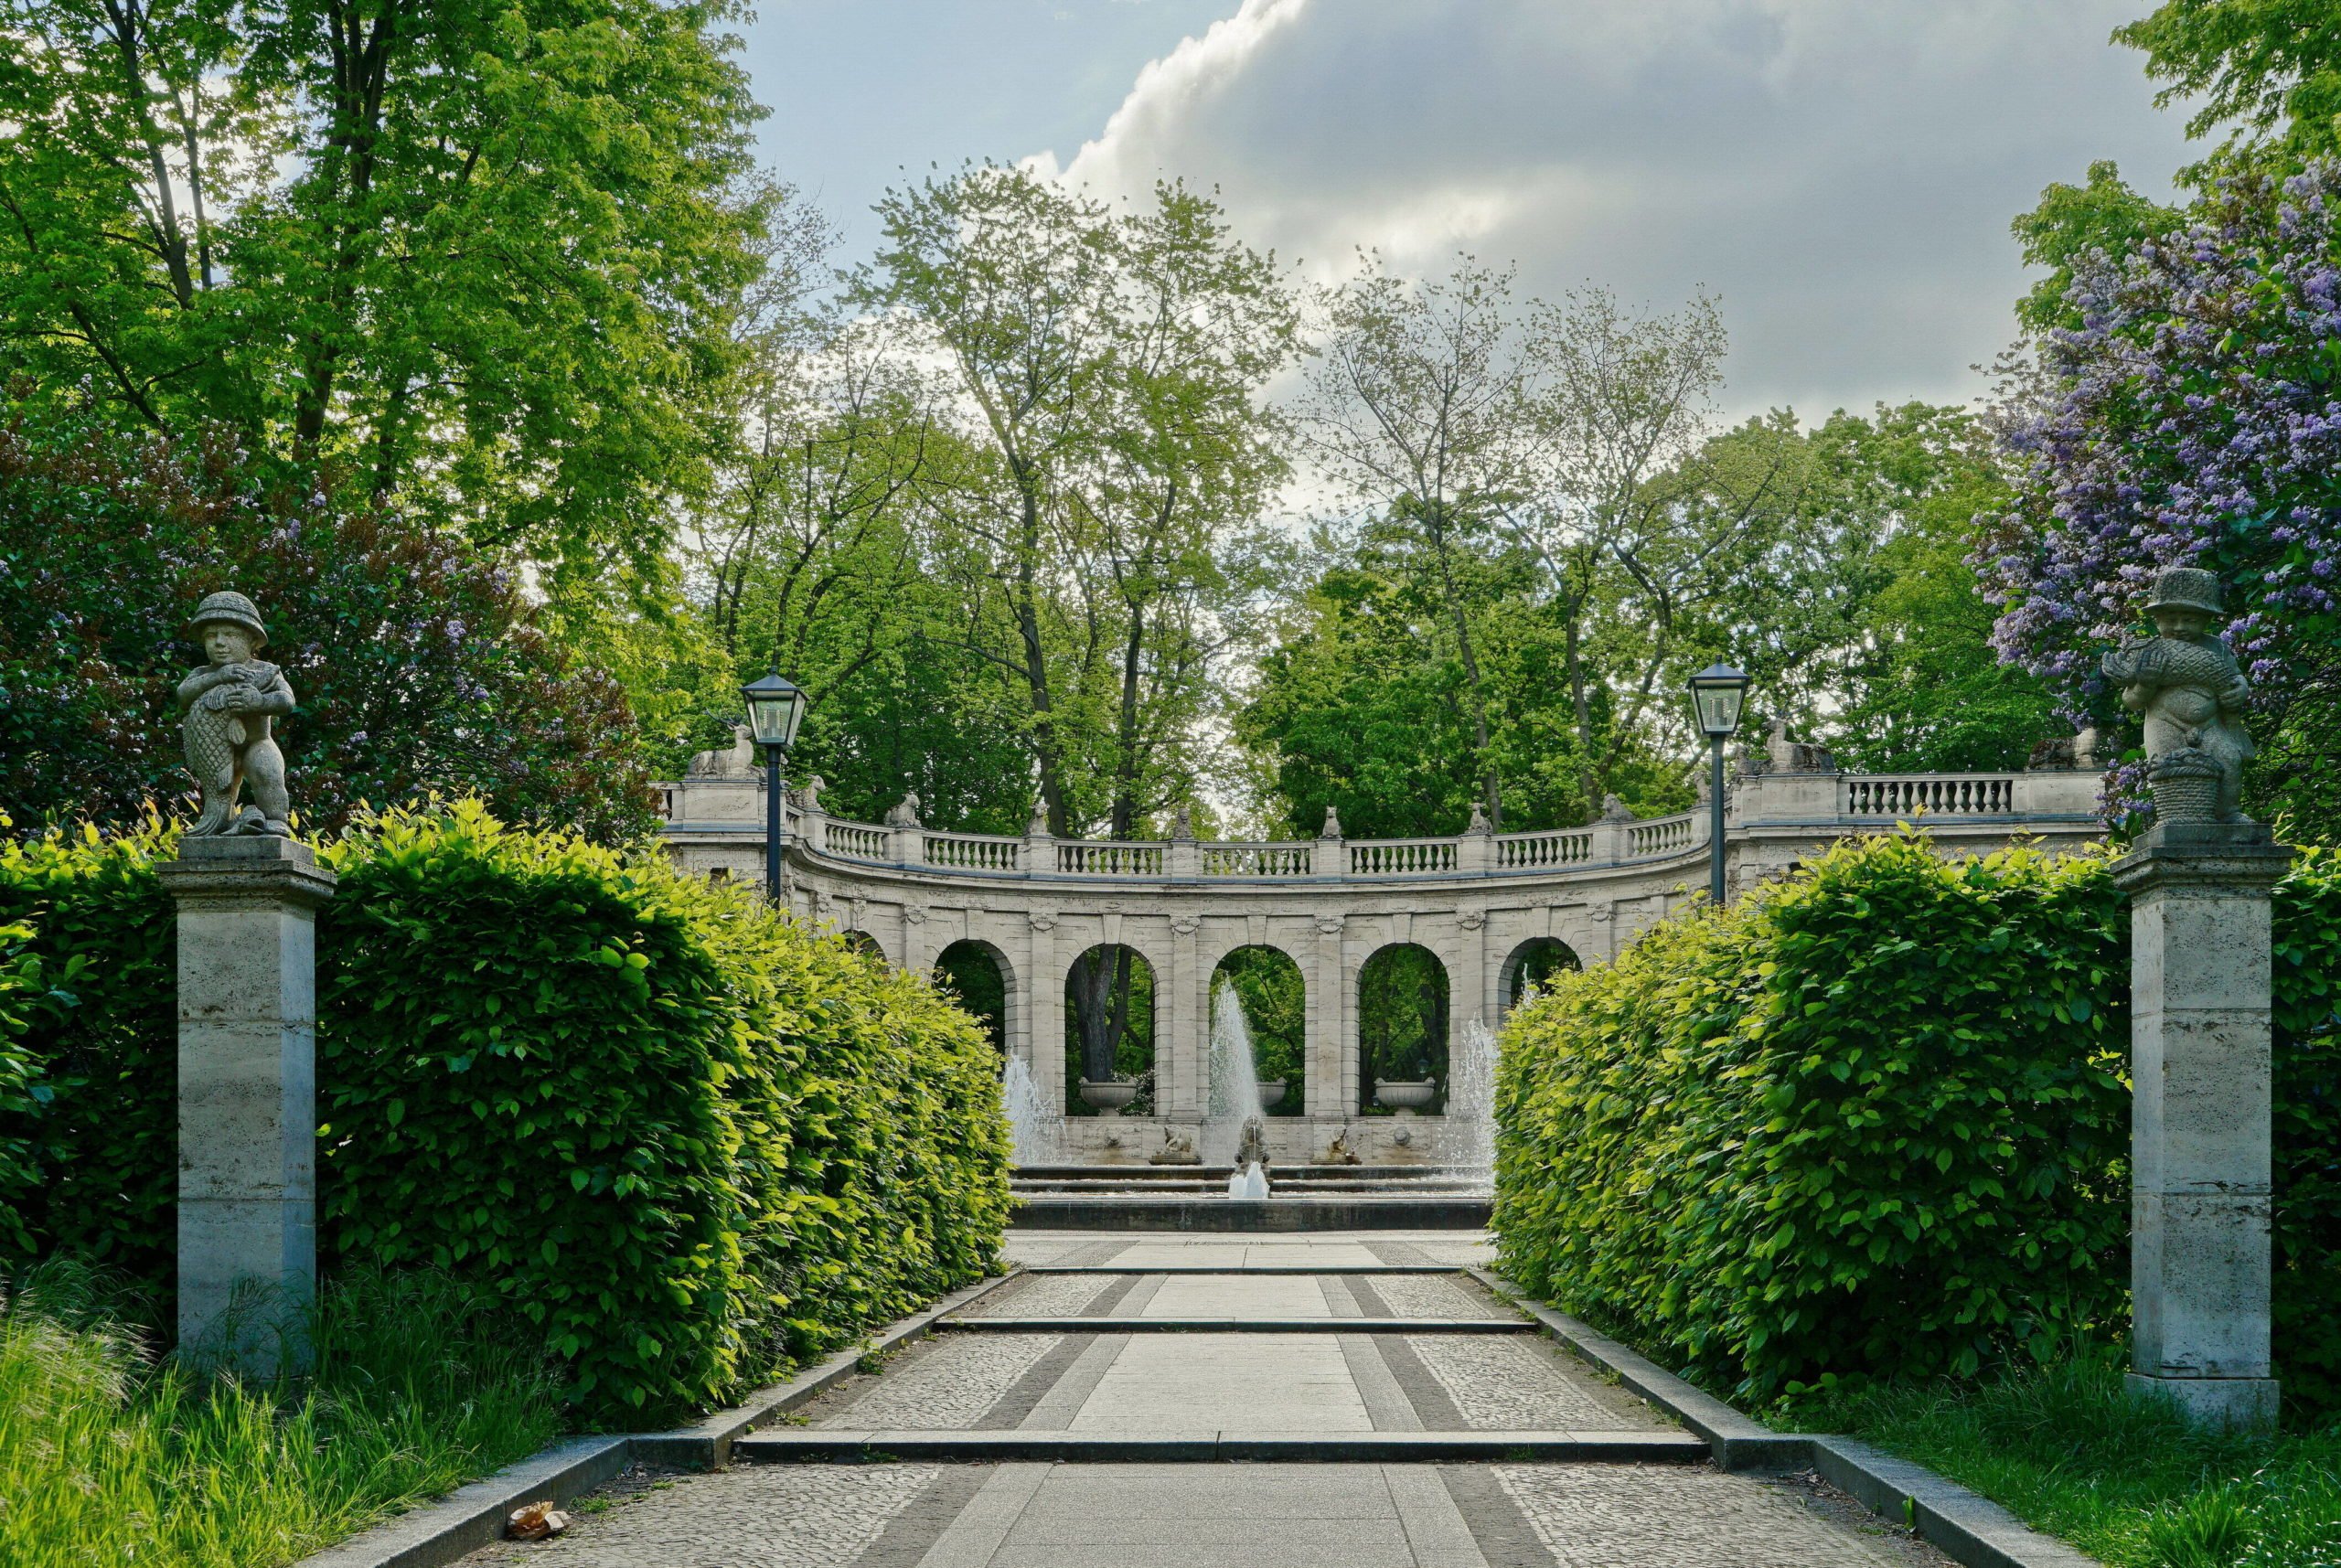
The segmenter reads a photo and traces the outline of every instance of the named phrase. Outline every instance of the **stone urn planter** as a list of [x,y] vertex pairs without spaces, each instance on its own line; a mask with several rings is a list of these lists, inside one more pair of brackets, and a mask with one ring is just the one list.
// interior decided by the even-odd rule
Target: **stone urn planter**
[[1260,1104],[1264,1110],[1271,1109],[1280,1104],[1287,1091],[1286,1080],[1263,1080],[1258,1084]]
[[1416,1111],[1428,1105],[1436,1095],[1436,1081],[1415,1082],[1378,1082],[1375,1088],[1374,1097],[1377,1104],[1388,1109],[1402,1111]]
[[1085,1078],[1080,1081],[1078,1092],[1083,1103],[1101,1112],[1118,1112],[1129,1104],[1137,1093],[1138,1084],[1133,1080],[1090,1081]]

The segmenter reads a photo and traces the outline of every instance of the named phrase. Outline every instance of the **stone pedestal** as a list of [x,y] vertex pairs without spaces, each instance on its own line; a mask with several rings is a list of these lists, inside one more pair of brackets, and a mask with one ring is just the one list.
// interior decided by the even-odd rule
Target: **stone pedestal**
[[306,1365],[305,1317],[315,1287],[315,911],[331,895],[335,880],[301,844],[272,837],[183,839],[179,859],[158,869],[177,906],[179,1136],[177,1314],[182,1350],[262,1376]]
[[2173,1401],[2199,1423],[2225,1427],[2272,1424],[2279,1400],[2271,1360],[2272,1188],[2271,889],[2292,856],[2261,825],[2172,825],[2155,827],[2112,868],[2117,885],[2131,896],[2133,917],[2133,1392]]

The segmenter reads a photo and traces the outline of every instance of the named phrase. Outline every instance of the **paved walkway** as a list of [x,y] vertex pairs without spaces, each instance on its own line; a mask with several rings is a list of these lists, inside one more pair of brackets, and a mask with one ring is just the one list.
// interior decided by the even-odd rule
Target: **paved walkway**
[[[1034,1271],[978,1302],[960,1327],[903,1350],[876,1374],[850,1379],[768,1436],[765,1457],[786,1458],[788,1445],[846,1444],[893,1457],[879,1464],[746,1463],[712,1476],[630,1477],[586,1506],[572,1533],[549,1544],[487,1548],[473,1563],[541,1562],[545,1568],[1939,1568],[1949,1561],[1815,1485],[1723,1474],[1704,1464],[1665,1416],[1585,1369],[1458,1271],[1487,1252],[1478,1236],[1439,1233],[1274,1238],[1015,1234],[1008,1250]],[[1553,1462],[1225,1462],[1213,1454],[1247,1442],[1353,1460],[1360,1445],[1460,1441],[1496,1432],[1565,1456]],[[1116,1446],[1177,1440],[1200,1451],[1185,1462],[1101,1462]],[[1074,1459],[1018,1458],[1020,1443],[1070,1448]],[[1637,1463],[1566,1457],[1607,1449],[1669,1461]],[[952,1446],[973,1446],[982,1457],[954,1463]]]

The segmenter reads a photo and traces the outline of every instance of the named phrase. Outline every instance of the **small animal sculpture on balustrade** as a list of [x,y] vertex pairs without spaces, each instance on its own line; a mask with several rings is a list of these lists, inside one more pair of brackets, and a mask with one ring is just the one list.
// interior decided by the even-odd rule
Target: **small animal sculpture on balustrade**
[[693,754],[685,772],[688,778],[744,778],[752,776],[754,771],[754,745],[749,726],[735,723],[732,727],[733,741],[729,748],[702,751]]
[[2102,671],[2119,689],[2123,707],[2143,714],[2148,779],[2158,819],[2165,823],[2235,823],[2246,821],[2240,810],[2241,770],[2254,750],[2243,720],[2250,689],[2230,648],[2208,629],[2221,612],[2218,581],[2211,571],[2191,568],[2170,568],[2157,574],[2146,608],[2158,634],[2152,638],[2131,640],[2103,656]]
[[[273,722],[294,711],[294,695],[278,666],[255,656],[269,640],[256,606],[243,594],[224,591],[208,595],[198,605],[190,631],[210,662],[179,682],[176,695],[182,712],[184,756],[198,783],[201,805],[198,819],[184,830],[187,837],[257,835],[291,837],[290,811],[284,761],[273,737]],[[240,795],[249,783],[252,803],[239,806]]]

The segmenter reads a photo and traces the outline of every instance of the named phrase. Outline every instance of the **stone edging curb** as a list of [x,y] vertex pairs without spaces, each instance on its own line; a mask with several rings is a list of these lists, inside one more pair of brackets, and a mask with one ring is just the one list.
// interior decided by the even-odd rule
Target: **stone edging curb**
[[1777,1434],[1588,1326],[1531,1299],[1519,1286],[1481,1267],[1463,1271],[1526,1314],[1578,1358],[1615,1376],[1630,1391],[1673,1414],[1709,1444],[1718,1467],[1727,1470],[1811,1468],[1887,1520],[1907,1525],[1968,1568],[2103,1568],[2098,1560],[2029,1528],[2003,1507],[1919,1466],[1857,1440],[1843,1436]]
[[853,1372],[864,1356],[887,1353],[931,1334],[937,1322],[1021,1275],[1020,1266],[962,1289],[890,1326],[866,1342],[839,1350],[780,1384],[759,1390],[740,1406],[720,1411],[688,1427],[664,1433],[569,1438],[433,1502],[420,1505],[294,1563],[292,1568],[439,1568],[501,1538],[504,1522],[512,1509],[540,1499],[563,1503],[621,1474],[631,1463],[646,1460],[681,1467],[712,1469],[726,1462],[732,1442],[779,1414],[807,1403]]

